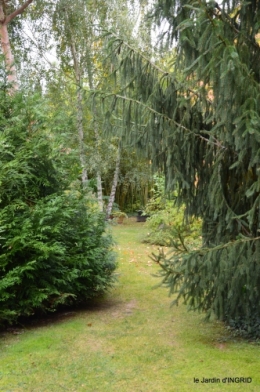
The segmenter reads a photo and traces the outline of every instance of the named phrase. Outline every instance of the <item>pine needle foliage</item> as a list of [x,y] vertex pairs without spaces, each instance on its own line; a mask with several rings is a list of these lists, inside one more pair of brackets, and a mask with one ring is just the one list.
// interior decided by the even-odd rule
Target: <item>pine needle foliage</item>
[[128,140],[140,147],[151,159],[154,167],[165,170],[169,189],[178,189],[179,204],[185,203],[187,216],[201,217],[203,222],[203,248],[195,251],[178,246],[177,253],[166,256],[159,255],[157,261],[161,265],[165,284],[170,287],[171,292],[178,292],[178,298],[183,297],[191,308],[214,313],[220,319],[253,336],[260,337],[260,286],[259,263],[260,181],[259,177],[260,135],[260,48],[259,44],[260,12],[259,1],[223,1],[220,6],[216,2],[194,1],[157,0],[152,16],[159,26],[167,19],[168,27],[161,41],[173,54],[174,70],[161,69],[141,52],[123,41],[113,37],[110,41],[114,71],[122,89],[115,94],[110,113],[116,110],[117,104],[122,107]]
[[60,304],[70,305],[83,302],[106,291],[113,281],[113,272],[116,266],[114,255],[111,249],[112,241],[110,235],[106,235],[104,217],[96,211],[92,202],[78,190],[69,190],[68,186],[71,179],[67,167],[75,165],[73,158],[55,146],[52,130],[47,128],[50,120],[44,111],[44,100],[38,96],[28,97],[21,93],[10,96],[4,86],[0,91],[0,245],[0,324],[13,323],[23,316],[28,316],[40,312],[55,311]]

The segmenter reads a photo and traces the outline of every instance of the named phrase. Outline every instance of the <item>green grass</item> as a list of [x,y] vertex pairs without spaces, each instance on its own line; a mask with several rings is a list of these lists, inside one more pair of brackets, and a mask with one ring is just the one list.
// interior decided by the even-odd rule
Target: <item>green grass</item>
[[[112,228],[117,242],[116,248],[119,255],[118,283],[103,300],[90,307],[77,311],[67,311],[55,316],[48,316],[44,323],[2,334],[0,341],[0,392],[57,392],[61,391],[80,392],[124,392],[219,391],[260,391],[260,362],[258,345],[233,339],[219,322],[204,323],[202,315],[187,312],[185,306],[169,308],[172,298],[167,297],[167,292],[164,288],[153,289],[159,280],[151,275],[156,273],[157,267],[149,260],[149,253],[157,248],[140,242],[146,227],[141,223],[135,223],[130,219],[123,224]],[[252,384],[194,383],[194,378],[201,378],[252,377]]]

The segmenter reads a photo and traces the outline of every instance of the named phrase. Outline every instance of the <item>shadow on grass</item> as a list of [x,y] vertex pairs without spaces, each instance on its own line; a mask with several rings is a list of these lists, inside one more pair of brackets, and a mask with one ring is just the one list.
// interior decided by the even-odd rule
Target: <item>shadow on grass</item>
[[100,297],[88,301],[83,304],[75,306],[64,306],[58,309],[54,312],[43,313],[39,313],[32,316],[20,318],[17,323],[9,327],[7,326],[0,328],[0,338],[9,334],[17,335],[21,334],[25,330],[35,329],[57,324],[76,318],[83,314],[85,315],[89,313],[94,314],[101,312],[112,312],[120,308],[124,305],[124,301],[114,298],[113,299],[106,297]]

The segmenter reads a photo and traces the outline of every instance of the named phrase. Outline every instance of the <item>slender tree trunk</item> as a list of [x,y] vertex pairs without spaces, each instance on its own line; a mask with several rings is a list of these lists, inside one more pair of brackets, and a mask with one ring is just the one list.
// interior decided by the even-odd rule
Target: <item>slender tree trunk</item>
[[109,201],[107,207],[106,213],[106,217],[108,220],[110,216],[112,211],[113,205],[115,198],[115,194],[116,192],[119,175],[120,168],[121,150],[120,142],[119,142],[117,154],[117,158],[116,163],[113,180]]
[[102,185],[102,181],[100,171],[97,171],[97,192],[98,196],[97,194],[99,209],[102,213],[103,211],[103,200]]
[[23,4],[10,14],[8,15],[5,14],[5,9],[7,1],[0,0],[0,34],[1,46],[5,61],[5,64],[7,73],[7,77],[8,81],[12,84],[11,92],[14,92],[18,90],[18,81],[16,68],[14,63],[14,59],[11,48],[8,31],[7,27],[9,22],[13,20],[17,16],[23,13],[24,10],[31,4],[33,0],[26,0]]
[[1,47],[4,55],[5,63],[7,74],[7,78],[8,82],[12,84],[12,90],[16,91],[17,89],[18,91],[18,81],[16,68],[14,63],[14,59],[11,48],[8,31],[7,26],[7,24],[1,22],[0,27]]
[[74,41],[71,35],[71,51],[72,55],[75,74],[77,86],[77,125],[78,133],[79,147],[79,151],[81,167],[82,171],[81,178],[83,189],[86,187],[88,179],[87,171],[86,166],[86,161],[84,143],[84,137],[83,114],[83,99],[82,95],[81,76],[81,72],[76,49]]
[[85,188],[87,184],[88,178],[86,166],[86,161],[84,143],[84,137],[83,116],[83,112],[82,95],[82,91],[81,86],[78,86],[77,95],[77,120],[78,136],[79,144],[80,160],[82,172],[81,175],[81,179],[83,188]]
[[[97,188],[97,196],[99,208],[102,213],[103,209],[103,195],[102,184],[101,173],[98,165],[97,170],[96,168]],[[93,116],[94,132],[95,136],[96,146],[98,161],[100,161],[100,157],[98,151],[99,143],[100,141],[100,137],[98,129],[97,118],[97,112],[96,108],[95,101],[93,103],[93,107],[92,112],[93,110]],[[87,56],[87,69],[89,85],[90,89],[92,90],[94,89],[93,76],[92,70],[91,61],[89,56]]]
[[[102,213],[103,210],[103,195],[102,184],[101,173],[98,167],[96,171],[97,183],[97,196],[99,208]],[[96,147],[98,151],[98,140],[99,142],[98,135],[99,137],[98,132],[95,132],[96,138]],[[95,119],[94,121],[94,129],[98,130],[97,129],[97,125]]]

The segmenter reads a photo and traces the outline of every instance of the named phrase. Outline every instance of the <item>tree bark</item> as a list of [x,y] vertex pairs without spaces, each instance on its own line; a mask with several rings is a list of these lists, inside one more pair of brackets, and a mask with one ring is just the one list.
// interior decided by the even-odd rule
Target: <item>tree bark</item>
[[[101,173],[99,169],[99,167],[98,166],[96,171],[97,183],[97,195],[99,208],[102,213],[103,211],[103,193],[102,186]],[[98,125],[96,121],[97,117],[97,113],[95,104],[95,100],[93,103],[93,118],[94,130],[96,146],[98,158],[100,161],[100,157],[98,151],[100,136],[98,130]],[[91,63],[89,56],[87,56],[87,70],[89,86],[92,91],[94,88],[93,77]]]
[[116,192],[119,175],[120,168],[121,152],[121,147],[120,143],[122,142],[119,142],[117,154],[116,164],[114,174],[112,186],[108,204],[107,207],[106,213],[106,217],[108,220],[110,216],[112,211],[113,205],[115,198],[115,194]]
[[83,116],[82,94],[81,86],[78,86],[77,97],[77,118],[78,138],[79,142],[80,160],[82,172],[81,175],[82,186],[84,190],[85,189],[87,184],[88,178],[86,166],[86,161],[84,143],[84,137]]
[[100,171],[97,171],[97,196],[99,208],[100,211],[103,212],[103,196],[102,185],[102,181]]
[[4,56],[6,69],[7,73],[7,78],[8,82],[12,84],[12,90],[17,91],[18,89],[18,81],[16,68],[14,63],[14,59],[11,48],[8,31],[6,23],[1,23],[0,26],[1,48]]
[[12,88],[10,89],[14,92],[17,91],[19,87],[17,73],[11,48],[7,26],[9,22],[13,20],[17,16],[23,13],[23,12],[34,0],[28,0],[22,5],[9,15],[6,15],[5,11],[6,5],[6,0],[0,0],[0,34],[1,46],[4,57],[7,74],[7,78],[8,82],[12,84]]
[[82,169],[81,178],[83,189],[86,187],[88,179],[87,171],[86,166],[86,161],[84,143],[84,138],[83,115],[83,106],[82,102],[83,100],[82,95],[81,76],[81,72],[74,41],[71,35],[71,53],[73,58],[73,62],[76,80],[77,86],[77,127],[78,131],[79,149],[81,168]]

